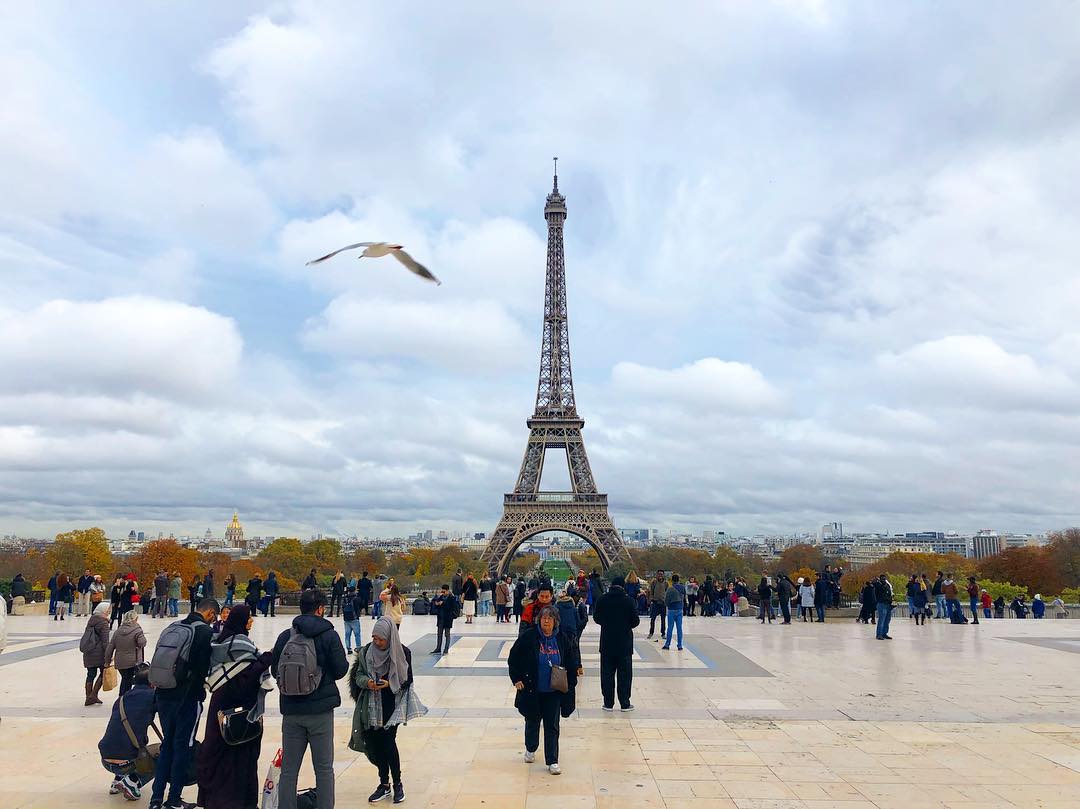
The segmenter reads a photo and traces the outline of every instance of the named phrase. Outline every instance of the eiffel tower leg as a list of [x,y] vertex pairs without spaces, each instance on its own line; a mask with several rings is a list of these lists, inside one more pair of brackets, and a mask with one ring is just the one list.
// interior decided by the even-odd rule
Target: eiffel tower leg
[[492,535],[481,557],[481,562],[485,564],[488,572],[504,576],[506,571],[502,563],[513,546],[519,527],[515,522],[504,515]]

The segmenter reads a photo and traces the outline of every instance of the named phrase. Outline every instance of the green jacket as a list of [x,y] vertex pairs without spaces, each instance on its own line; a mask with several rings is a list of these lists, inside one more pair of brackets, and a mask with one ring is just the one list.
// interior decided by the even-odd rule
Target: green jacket
[[[369,641],[355,656],[348,680],[350,693],[356,704],[354,711],[351,736],[348,747],[357,752],[363,753],[371,760],[367,747],[367,740],[365,733],[373,730],[374,721],[372,715],[370,696],[372,692],[366,687],[370,676],[366,659],[370,645]],[[393,715],[384,725],[405,724],[411,719],[424,716],[429,710],[417,699],[412,681],[411,651],[406,647],[406,655],[409,662],[409,676],[407,684],[395,696],[395,707]]]

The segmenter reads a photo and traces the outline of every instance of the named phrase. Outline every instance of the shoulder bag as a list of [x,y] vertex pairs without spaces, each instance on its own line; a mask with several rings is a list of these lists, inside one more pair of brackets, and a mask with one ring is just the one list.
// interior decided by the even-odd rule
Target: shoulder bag
[[[137,752],[133,765],[133,771],[141,776],[154,776],[160,748],[160,743],[141,745],[127,718],[124,704],[124,700],[122,696],[119,700],[119,711],[122,724],[131,744],[136,748]],[[159,740],[163,738],[155,723],[151,721],[149,727],[153,729]]]

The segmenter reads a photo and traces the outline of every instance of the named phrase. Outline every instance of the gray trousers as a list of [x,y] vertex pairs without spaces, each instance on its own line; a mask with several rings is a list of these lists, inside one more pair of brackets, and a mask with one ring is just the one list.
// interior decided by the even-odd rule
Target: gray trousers
[[310,744],[313,768],[315,772],[318,809],[333,809],[335,802],[333,727],[333,711],[311,715],[284,715],[282,719],[282,768],[279,783],[279,809],[296,809],[297,784],[298,772]]

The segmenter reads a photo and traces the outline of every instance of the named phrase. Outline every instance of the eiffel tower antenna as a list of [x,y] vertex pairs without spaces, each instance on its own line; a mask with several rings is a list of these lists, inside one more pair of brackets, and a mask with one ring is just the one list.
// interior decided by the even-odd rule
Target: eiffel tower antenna
[[[564,531],[580,537],[596,551],[605,569],[616,561],[630,562],[630,556],[608,513],[607,495],[597,491],[582,436],[585,420],[578,415],[574,393],[570,356],[563,229],[567,213],[565,199],[558,190],[556,157],[552,192],[547,195],[544,213],[548,229],[544,314],[539,374],[535,411],[527,421],[530,432],[520,471],[513,492],[504,495],[504,513],[481,557],[491,571],[504,575],[517,548],[532,536],[548,531]],[[545,455],[548,449],[563,450],[566,455],[572,491],[564,492],[541,492],[540,485]]]

